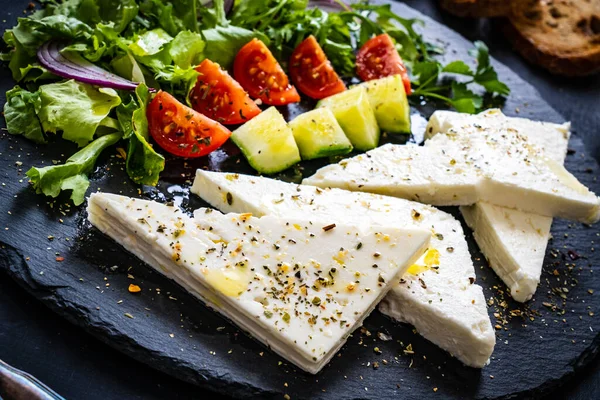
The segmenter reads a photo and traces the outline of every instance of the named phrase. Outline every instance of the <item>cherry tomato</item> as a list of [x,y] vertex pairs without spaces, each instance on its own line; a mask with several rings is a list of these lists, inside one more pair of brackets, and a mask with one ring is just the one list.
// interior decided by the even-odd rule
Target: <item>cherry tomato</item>
[[270,105],[284,105],[300,101],[300,97],[294,86],[290,83],[287,76],[266,45],[261,41],[255,38],[244,46],[238,53],[234,62],[234,77],[240,83],[243,88],[247,90],[251,97],[260,99],[264,103]]
[[412,93],[410,80],[405,66],[393,43],[391,37],[387,34],[382,34],[368,40],[359,50],[356,57],[357,74],[363,81],[367,81],[393,75],[401,75],[407,95]]
[[206,59],[195,69],[201,74],[198,78],[197,85],[191,90],[190,99],[193,109],[223,124],[240,124],[246,122],[260,113],[260,109],[248,95],[239,83],[235,81],[232,77],[217,64],[207,59]]
[[230,138],[231,132],[218,122],[214,121],[181,103],[169,94],[163,91],[159,91],[147,107],[147,115],[150,134],[160,147],[172,154],[183,157],[198,157],[206,155],[218,148]]
[[324,52],[314,36],[311,35],[300,44],[294,51],[290,59],[289,72],[292,80],[296,86],[301,92],[314,99],[321,99],[346,90],[346,86],[336,73]]

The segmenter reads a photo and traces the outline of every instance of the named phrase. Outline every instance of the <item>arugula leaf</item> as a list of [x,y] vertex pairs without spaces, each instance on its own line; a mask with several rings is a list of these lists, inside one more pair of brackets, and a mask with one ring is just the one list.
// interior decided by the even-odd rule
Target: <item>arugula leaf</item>
[[46,143],[46,139],[42,130],[40,122],[37,115],[41,107],[41,101],[39,92],[30,92],[19,87],[20,86],[16,86],[6,93],[7,100],[4,106],[4,113],[7,129],[10,134],[15,135],[21,134],[28,139],[38,143]]
[[138,14],[138,6],[135,0],[65,0],[62,3],[48,6],[45,10],[47,15],[63,15],[68,17],[75,18],[87,24],[92,25],[102,22],[106,24],[112,23],[115,30],[118,33],[122,32],[127,26]]
[[45,131],[52,132],[63,131],[63,138],[77,143],[81,148],[92,140],[97,129],[112,109],[122,102],[115,89],[99,88],[72,80],[66,82],[43,85],[39,89],[41,102],[41,106],[38,113],[39,118]]
[[[393,12],[390,4],[380,5],[373,5],[360,3],[352,5],[352,8],[358,11],[368,12],[362,15],[368,15],[375,12],[378,29],[376,34],[392,31],[392,33],[401,27],[412,43],[411,47],[406,45],[408,41],[404,40],[404,50],[400,48],[400,54],[405,60],[414,61],[419,57],[423,60],[428,60],[431,58],[429,54],[430,52],[427,44],[421,35],[416,32],[415,25],[423,25],[423,21],[416,19],[409,19],[403,18]],[[392,23],[397,22],[397,24]]]
[[146,115],[146,109],[149,98],[148,88],[144,84],[140,84],[135,91],[137,98],[126,105],[121,105],[117,110],[117,116],[124,138],[129,138],[128,151],[126,161],[126,169],[129,176],[135,183],[155,186],[158,182],[160,172],[164,169],[165,161],[164,157],[156,152],[148,142],[149,137],[148,128],[148,123]]
[[64,164],[60,165],[47,166],[42,168],[33,167],[25,173],[31,181],[37,193],[42,193],[47,196],[57,197],[62,190],[71,190],[72,192],[70,197],[76,206],[82,204],[89,185],[87,174],[92,171],[98,157],[104,149],[111,146],[119,141],[122,135],[120,131],[106,135],[100,137],[70,157]]
[[176,0],[172,1],[164,0],[142,0],[140,3],[140,10],[144,16],[148,16],[154,20],[152,25],[156,25],[164,30],[172,36],[176,36],[180,32],[184,30],[195,32],[199,31],[198,23],[197,0]]

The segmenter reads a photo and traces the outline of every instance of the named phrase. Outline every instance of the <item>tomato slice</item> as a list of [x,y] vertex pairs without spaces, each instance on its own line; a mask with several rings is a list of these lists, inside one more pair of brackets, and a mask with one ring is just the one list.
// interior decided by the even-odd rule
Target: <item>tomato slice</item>
[[412,92],[410,78],[402,60],[395,47],[391,38],[388,34],[382,34],[368,40],[359,50],[356,57],[357,74],[363,81],[367,81],[393,75],[401,75],[406,92],[409,96]]
[[294,51],[290,59],[289,70],[291,78],[294,83],[301,92],[314,99],[321,99],[346,90],[346,86],[336,73],[326,55],[317,41],[314,36],[311,35],[300,44]]
[[230,138],[231,132],[221,124],[205,116],[186,106],[164,91],[159,91],[147,107],[147,115],[150,134],[160,147],[172,154],[177,156],[194,158],[206,155],[218,148]]
[[246,122],[260,113],[260,109],[248,95],[239,83],[234,80],[227,72],[220,68],[219,64],[206,59],[195,69],[201,74],[198,78],[198,80],[190,95],[190,99],[193,109],[223,124],[240,124]]
[[266,45],[261,41],[255,38],[244,46],[238,53],[234,62],[234,77],[240,83],[243,88],[247,90],[251,97],[260,99],[264,103],[270,105],[283,105],[301,101],[300,97],[294,86],[290,83],[287,76]]

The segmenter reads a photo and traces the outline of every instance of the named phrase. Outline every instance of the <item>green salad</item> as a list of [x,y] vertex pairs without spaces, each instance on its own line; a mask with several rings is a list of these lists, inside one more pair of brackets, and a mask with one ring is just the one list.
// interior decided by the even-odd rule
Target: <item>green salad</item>
[[[165,152],[182,157],[201,157],[215,150],[232,135],[227,125],[241,126],[232,136],[249,160],[268,159],[271,164],[262,171],[260,163],[252,164],[258,172],[270,173],[286,168],[300,160],[348,153],[351,149],[366,150],[377,145],[380,129],[395,134],[410,133],[408,100],[436,99],[461,112],[473,113],[482,110],[484,96],[507,96],[510,89],[497,78],[484,43],[476,43],[472,54],[477,63],[475,69],[461,59],[445,65],[435,59],[443,50],[424,40],[419,31],[426,28],[422,21],[397,16],[388,5],[372,5],[365,1],[349,5],[342,1],[274,0],[63,0],[44,0],[41,9],[35,10],[2,35],[9,50],[0,56],[7,64],[17,85],[7,93],[4,114],[8,131],[44,146],[54,134],[77,144],[81,148],[63,164],[31,169],[26,173],[36,191],[52,198],[69,189],[75,205],[83,204],[89,184],[88,176],[103,150],[120,142],[125,143],[126,172],[136,184],[156,185],[165,166]],[[261,113],[260,105],[285,106],[300,100],[300,93],[330,106],[332,113],[318,112],[320,128],[299,136],[304,124],[297,122],[287,134],[286,148],[272,147],[282,162],[273,164],[275,158],[261,153],[261,143],[272,139],[264,132],[256,132],[243,124]],[[346,131],[340,106],[366,114],[371,137],[359,137]],[[396,80],[366,85],[367,96],[339,96],[351,77],[369,81],[397,75]],[[387,102],[391,89],[400,96]],[[354,119],[349,126],[367,122]],[[335,96],[349,100],[327,100]],[[282,157],[284,150],[294,157]]]

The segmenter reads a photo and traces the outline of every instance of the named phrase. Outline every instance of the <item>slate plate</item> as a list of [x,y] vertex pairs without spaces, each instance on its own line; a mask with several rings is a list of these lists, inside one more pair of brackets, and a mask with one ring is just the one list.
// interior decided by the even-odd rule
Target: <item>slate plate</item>
[[[294,398],[422,398],[436,393],[448,398],[491,398],[546,393],[588,362],[598,352],[600,323],[593,314],[598,312],[600,281],[592,266],[599,264],[600,257],[593,249],[600,236],[598,228],[562,221],[555,221],[541,285],[534,299],[526,305],[513,302],[505,292],[505,287],[486,264],[471,236],[467,233],[478,277],[488,299],[494,299],[489,310],[493,323],[501,326],[491,364],[482,370],[468,368],[419,336],[409,326],[393,322],[376,312],[365,321],[365,330],[356,332],[339,354],[318,376],[312,376],[298,371],[254,341],[171,282],[151,270],[87,224],[84,209],[69,206],[64,198],[49,202],[29,189],[24,172],[32,165],[48,165],[53,160],[64,160],[75,150],[74,146],[60,142],[41,148],[2,132],[0,140],[0,265],[22,286],[68,320],[82,326],[95,336],[132,357],[179,378],[236,397],[281,398],[285,393]],[[158,188],[136,188],[127,178],[114,150],[106,153],[92,177],[92,189],[162,200],[173,199],[189,210],[205,204],[186,191],[195,169],[201,167],[217,170],[250,172],[231,145],[204,160],[186,163],[169,159],[167,170]],[[508,114],[558,122],[562,119],[533,88],[504,66],[495,63],[500,76],[513,90],[503,109]],[[457,34],[405,6],[395,3],[393,9],[404,16],[426,20],[425,38],[449,48],[447,59],[466,59],[471,44]],[[598,165],[586,152],[576,132],[571,140],[567,166],[583,183],[598,193]],[[0,85],[0,95],[13,85],[5,70]],[[141,295],[128,294],[127,287],[132,282],[144,288]],[[291,116],[312,105],[308,103],[286,111]],[[378,332],[394,338],[388,341],[380,340]],[[430,107],[424,106],[418,110],[427,115]],[[410,343],[415,354],[404,352]],[[374,347],[379,347],[381,354],[374,353]],[[458,217],[457,209],[448,210]]]

